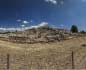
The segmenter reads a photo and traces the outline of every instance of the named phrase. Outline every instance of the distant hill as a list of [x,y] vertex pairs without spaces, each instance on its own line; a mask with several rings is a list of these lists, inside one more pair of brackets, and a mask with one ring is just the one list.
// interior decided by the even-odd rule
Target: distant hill
[[41,42],[53,42],[57,40],[59,41],[64,39],[65,37],[66,39],[66,35],[69,36],[69,31],[64,29],[59,29],[47,26],[40,26],[42,27],[32,28],[21,31],[17,31],[9,34],[10,36],[11,42],[13,40],[14,42],[15,38],[18,42],[23,42],[21,41],[30,43]]

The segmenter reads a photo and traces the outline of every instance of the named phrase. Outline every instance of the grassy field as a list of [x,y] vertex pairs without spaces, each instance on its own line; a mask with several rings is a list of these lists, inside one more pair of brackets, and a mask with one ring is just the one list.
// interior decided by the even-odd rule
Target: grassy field
[[72,50],[74,54],[74,65],[75,69],[86,69],[86,46],[81,46],[84,44],[86,44],[86,37],[78,37],[80,38],[76,38],[69,40],[62,41],[60,42],[48,43],[44,43],[28,44],[19,44],[3,41],[0,40],[0,70],[7,70],[7,54],[11,55],[10,56],[9,63],[9,70],[67,70],[65,69],[71,70],[72,68]]

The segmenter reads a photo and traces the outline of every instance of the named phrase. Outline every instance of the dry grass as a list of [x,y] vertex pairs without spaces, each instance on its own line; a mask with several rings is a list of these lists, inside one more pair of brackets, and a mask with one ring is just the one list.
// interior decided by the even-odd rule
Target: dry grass
[[72,69],[72,60],[71,53],[73,50],[74,54],[74,64],[76,69],[86,69],[86,47],[83,47],[80,45],[85,44],[86,44],[86,37],[79,37],[81,38],[77,38],[73,39],[60,42],[50,43],[46,43],[40,44],[42,43],[32,44],[20,44],[12,43],[4,41],[0,41],[0,70],[7,70],[6,67],[6,61],[7,63],[6,58],[7,58],[6,56],[8,52],[10,55],[10,70],[59,70]]

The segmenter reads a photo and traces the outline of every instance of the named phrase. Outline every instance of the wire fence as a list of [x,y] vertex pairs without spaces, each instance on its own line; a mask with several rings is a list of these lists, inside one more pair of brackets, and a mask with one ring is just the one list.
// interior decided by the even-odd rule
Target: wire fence
[[[76,53],[75,51],[65,52],[56,52],[54,55],[53,53],[46,56],[47,55],[43,55],[41,56],[39,51],[39,54],[35,54],[33,53],[31,54],[30,52],[30,54],[25,51],[23,54],[16,54],[8,53],[6,54],[0,53],[0,70],[69,70],[74,69],[72,70],[77,70],[77,68],[81,69],[79,70],[86,69],[86,55],[85,53],[80,56],[78,56],[79,55],[81,54],[79,52],[78,55],[76,56],[77,51],[82,48],[78,48],[80,49],[76,50]],[[78,40],[78,41],[82,42],[81,40],[77,38]],[[80,58],[80,62],[79,60]]]
[[[76,59],[75,61],[75,55],[73,54],[76,54],[72,51],[73,52],[68,53],[70,52],[66,53],[62,52],[58,52],[57,54],[49,55],[52,57],[46,56],[41,57],[40,55],[36,55],[32,56],[34,55],[24,54],[3,54],[5,55],[1,54],[0,57],[0,70],[59,70],[57,69],[63,70],[61,69],[65,70],[68,69],[66,70],[71,69],[76,69],[77,65],[75,64],[76,62],[75,63]],[[62,54],[64,55],[61,55]]]

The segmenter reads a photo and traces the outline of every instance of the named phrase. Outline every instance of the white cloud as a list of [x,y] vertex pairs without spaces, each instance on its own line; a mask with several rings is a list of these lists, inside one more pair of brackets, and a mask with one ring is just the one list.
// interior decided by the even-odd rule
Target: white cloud
[[21,27],[25,27],[24,23],[22,26],[21,24]]
[[26,24],[30,23],[28,21],[23,21],[22,23]]
[[3,31],[5,32],[8,31],[17,31],[15,30],[20,31],[27,29],[37,28],[41,27],[48,26],[48,23],[46,22],[41,22],[40,24],[33,26],[27,27],[24,26],[26,25],[21,25],[21,27],[25,27],[24,29],[20,28],[0,28],[0,31],[4,32]]
[[52,28],[57,28],[56,25],[51,25]]
[[6,31],[5,30],[7,29],[5,28],[0,28],[0,30]]
[[37,28],[41,27],[48,26],[48,23],[46,22],[41,22],[41,23],[35,26],[28,27],[31,28]]
[[51,3],[55,5],[57,4],[57,0],[45,0],[45,2]]
[[38,25],[39,27],[43,26],[47,26],[49,24],[47,22],[43,22]]
[[11,31],[17,31],[15,30],[20,31],[23,29],[19,28],[0,28],[0,32],[4,32]]

